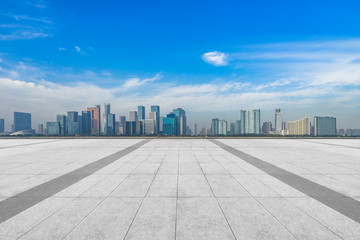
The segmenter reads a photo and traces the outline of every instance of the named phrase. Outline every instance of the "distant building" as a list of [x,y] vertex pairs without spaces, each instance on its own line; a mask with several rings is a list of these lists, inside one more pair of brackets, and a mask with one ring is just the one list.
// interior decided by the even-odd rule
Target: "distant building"
[[178,135],[186,135],[186,129],[187,123],[185,111],[181,108],[176,108],[178,109],[173,109],[173,112],[179,120],[178,122],[178,126],[176,127],[177,131],[175,134]]
[[236,128],[236,123],[230,123],[230,135],[235,135],[236,133],[235,134]]
[[67,135],[67,117],[64,115],[57,115],[56,118],[57,122],[59,122],[60,126],[60,130],[59,134],[62,135]]
[[134,121],[126,121],[125,124],[125,135],[129,136],[133,136],[136,135],[136,122]]
[[147,135],[152,135],[156,134],[156,123],[154,119],[145,119],[144,122],[144,134]]
[[108,132],[109,125],[108,122],[108,117],[111,112],[111,107],[110,103],[106,103],[104,104],[103,121],[103,135],[111,135],[111,132]]
[[38,124],[37,134],[42,135],[44,134],[43,124]]
[[129,121],[133,122],[137,122],[138,120],[138,118],[137,111],[130,111],[129,114]]
[[214,119],[212,119],[211,128],[211,135],[227,135],[227,121],[223,120],[220,120],[216,118]]
[[115,129],[116,125],[115,120],[115,114],[113,114],[109,113],[107,117],[107,124],[106,135],[115,135]]
[[193,129],[193,135],[196,136],[198,135],[197,126],[197,125],[195,122]]
[[288,135],[310,135],[310,117],[304,117],[304,118],[294,121],[288,121],[287,123],[287,127]]
[[31,130],[31,114],[29,113],[18,112],[14,112],[14,119],[13,132],[15,132],[23,130]]
[[100,105],[96,105],[96,106],[91,108],[87,108],[87,111],[90,111],[91,117],[91,134],[94,135],[100,135],[101,131],[100,111]]
[[76,135],[80,134],[80,125],[78,116],[78,112],[76,111],[68,111],[67,114],[68,114],[67,119],[67,135]]
[[317,136],[335,136],[337,135],[336,126],[336,118],[332,117],[323,117],[315,116],[314,119],[314,135]]
[[167,136],[176,135],[177,132],[178,120],[177,116],[173,113],[169,113],[164,119],[163,117],[163,135],[169,135]]
[[0,119],[0,133],[4,133],[5,131],[5,123],[4,119]]
[[46,126],[46,130],[47,130],[46,134],[51,136],[52,135],[60,135],[60,123],[58,122],[47,122]]
[[360,129],[346,129],[345,134],[347,136],[360,136]]
[[156,134],[159,134],[160,132],[160,107],[156,105],[152,105],[154,106],[151,106],[151,112],[156,112]]
[[138,120],[144,120],[145,118],[145,107],[143,106],[138,106]]
[[143,135],[144,133],[144,121],[146,120],[142,119],[136,122],[136,135]]
[[276,109],[275,110],[275,134],[280,135],[282,134],[282,130],[283,130],[282,126],[283,120],[282,113],[282,109],[278,108]]
[[125,135],[126,133],[126,129],[125,131],[126,125],[126,116],[119,116],[119,129],[118,131],[120,135]]
[[272,130],[272,123],[269,121],[265,122],[264,122],[262,126],[262,133],[265,134],[269,134]]
[[149,119],[153,120],[154,124],[155,123],[154,133],[151,134],[155,134],[159,132],[157,129],[157,113],[155,112],[150,112],[149,115]]
[[255,109],[251,110],[242,110],[240,111],[241,121],[240,133],[243,134],[260,134],[260,109]]
[[345,136],[345,129],[339,129],[338,128],[337,135],[341,136]]
[[206,134],[206,128],[202,128],[199,134],[202,136],[205,136]]
[[89,111],[82,111],[81,126],[81,134],[84,135],[91,135],[91,112]]

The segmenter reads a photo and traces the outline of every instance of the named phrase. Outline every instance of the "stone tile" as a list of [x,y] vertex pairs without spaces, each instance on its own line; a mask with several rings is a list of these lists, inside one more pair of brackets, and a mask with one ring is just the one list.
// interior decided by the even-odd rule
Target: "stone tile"
[[176,197],[177,195],[177,175],[161,175],[157,174],[149,190],[148,195],[150,197]]
[[178,196],[181,197],[209,197],[213,196],[212,192],[208,183],[204,175],[179,175],[178,184]]

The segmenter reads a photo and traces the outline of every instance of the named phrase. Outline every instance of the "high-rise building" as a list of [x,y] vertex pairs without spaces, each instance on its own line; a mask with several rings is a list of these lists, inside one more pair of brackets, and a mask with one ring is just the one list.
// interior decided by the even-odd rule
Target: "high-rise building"
[[115,114],[113,114],[109,113],[107,117],[107,124],[106,135],[115,135]]
[[235,128],[236,124],[237,123],[230,123],[230,135],[235,135],[235,131],[236,127]]
[[235,124],[235,134],[238,135],[242,132],[240,130],[241,128],[241,120],[237,120]]
[[4,119],[0,119],[0,133],[4,133],[5,131],[5,123]]
[[108,135],[108,131],[107,133],[108,127],[108,117],[111,112],[110,111],[110,103],[105,103],[104,105],[103,120],[103,133],[104,135]]
[[80,125],[78,116],[78,112],[74,111],[68,111],[67,114],[68,114],[67,119],[67,135],[76,135],[80,134]]
[[160,121],[159,125],[160,127],[159,132],[160,130],[159,134],[162,134],[163,130],[163,118],[165,117],[160,117]]
[[314,135],[317,136],[336,136],[337,131],[336,128],[336,118],[332,117],[323,117],[315,116],[314,119]]
[[227,121],[223,120],[220,120],[217,118],[213,119],[212,118],[211,131],[211,135],[227,135]]
[[282,115],[282,109],[278,108],[276,109],[275,110],[275,134],[279,135],[282,134],[282,129],[283,131],[282,124],[283,120]]
[[126,135],[126,129],[125,131],[126,125],[126,116],[120,116],[119,119],[119,130],[118,130],[120,135]]
[[251,110],[241,110],[240,114],[241,116],[241,122],[240,133],[243,134],[260,134],[260,109],[253,109]]
[[157,120],[157,113],[155,112],[150,112],[149,115],[149,119],[153,120],[155,124],[155,126],[154,133],[152,134],[154,134],[158,133],[157,128],[157,124],[156,126]]
[[144,122],[145,120],[143,119],[136,122],[136,135],[143,135],[144,133]]
[[136,122],[134,121],[126,121],[125,124],[126,125],[125,128],[125,135],[130,136],[134,136],[136,133]]
[[289,135],[310,135],[310,117],[304,117],[304,118],[294,121],[288,121],[287,124],[287,130]]
[[138,118],[137,111],[130,111],[129,114],[129,121],[133,122],[137,122],[138,120]]
[[91,134],[94,135],[100,135],[101,131],[100,110],[100,105],[96,105],[96,106],[91,108],[87,108],[87,111],[90,111],[91,115]]
[[47,130],[46,134],[49,135],[60,135],[60,123],[58,122],[47,122],[46,127],[46,132]]
[[138,106],[138,120],[144,120],[145,118],[145,107],[143,106]]
[[37,134],[39,135],[43,135],[44,134],[43,125],[44,124],[38,124]]
[[178,133],[177,131],[176,135],[186,135],[186,125],[187,127],[186,116],[185,111],[181,108],[176,108],[178,109],[173,109],[173,112],[179,120],[177,128]]
[[64,115],[57,115],[56,118],[60,125],[60,130],[59,135],[67,135],[67,117]]
[[272,123],[269,121],[267,121],[263,123],[262,128],[262,132],[263,134],[267,134],[272,131]]
[[168,114],[167,115],[164,119],[163,117],[163,135],[167,135],[169,136],[178,134],[177,133],[178,119],[176,115],[172,112]]
[[155,133],[156,127],[156,123],[154,119],[145,119],[144,122],[144,134],[147,135],[154,135]]
[[29,113],[18,112],[14,112],[14,121],[13,130],[14,132],[24,130],[31,130],[31,114]]
[[159,134],[160,126],[160,107],[156,105],[152,105],[154,106],[151,106],[151,112],[156,112],[156,134]]
[[91,112],[89,111],[82,111],[81,124],[81,134],[86,135],[91,135]]
[[196,136],[198,135],[197,129],[197,125],[195,122],[193,129],[193,135]]

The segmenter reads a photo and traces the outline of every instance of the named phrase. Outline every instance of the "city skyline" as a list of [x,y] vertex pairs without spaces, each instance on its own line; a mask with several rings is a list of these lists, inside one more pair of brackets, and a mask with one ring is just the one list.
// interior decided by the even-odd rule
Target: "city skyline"
[[[298,119],[306,115],[323,115],[336,116],[341,128],[357,128],[360,121],[360,39],[356,32],[356,24],[360,19],[356,10],[360,3],[353,1],[347,7],[330,2],[302,3],[308,8],[305,12],[284,1],[276,7],[271,3],[263,3],[260,9],[256,3],[227,1],[221,3],[209,2],[205,4],[183,1],[174,7],[165,2],[151,3],[141,1],[136,3],[120,1],[116,3],[73,2],[67,1],[14,1],[4,0],[0,4],[2,10],[0,32],[0,101],[6,103],[0,107],[0,118],[9,119],[14,111],[32,112],[34,123],[70,109],[80,111],[84,105],[88,106],[111,101],[115,113],[127,112],[142,104],[159,104],[167,112],[177,105],[185,108],[191,117],[190,122],[205,126],[210,118],[236,120],[238,116],[233,109],[248,109],[261,108],[264,118],[273,121],[272,110],[281,107],[286,113],[287,120]],[[340,6],[346,13],[337,18]],[[291,17],[291,21],[283,21],[286,17]],[[321,18],[313,17],[322,12]]]

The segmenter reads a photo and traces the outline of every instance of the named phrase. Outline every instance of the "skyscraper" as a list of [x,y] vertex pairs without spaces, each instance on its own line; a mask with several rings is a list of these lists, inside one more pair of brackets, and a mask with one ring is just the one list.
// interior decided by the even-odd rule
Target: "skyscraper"
[[156,112],[156,134],[159,134],[160,124],[160,107],[155,105],[154,105],[152,106],[151,107],[151,112]]
[[5,123],[4,119],[0,119],[0,133],[4,133],[5,129]]
[[76,111],[68,111],[67,114],[68,114],[67,119],[67,135],[76,135],[80,134],[80,125],[78,117],[78,112]]
[[126,116],[119,116],[119,130],[118,130],[120,135],[126,135]]
[[143,106],[138,106],[138,120],[144,120],[145,118],[145,107]]
[[42,135],[44,134],[43,128],[43,124],[38,124],[38,127],[37,134]]
[[169,135],[167,136],[176,135],[177,131],[176,128],[178,123],[178,119],[176,115],[172,112],[168,114],[167,115],[164,119],[163,117],[163,135]]
[[278,108],[276,109],[275,110],[275,134],[279,135],[282,134],[282,129],[283,131],[282,124],[283,121],[282,116],[282,109]]
[[314,135],[317,136],[334,136],[337,134],[336,127],[336,118],[332,117],[323,117],[315,116],[314,119]]
[[157,113],[155,112],[150,112],[149,115],[149,119],[153,120],[155,124],[154,131],[152,134],[156,134],[158,132],[156,122],[157,124]]
[[269,121],[265,122],[264,122],[262,126],[262,132],[263,134],[267,134],[272,131],[272,123]]
[[110,113],[110,103],[105,103],[104,105],[103,120],[103,133],[104,135],[108,135],[108,131],[107,133],[108,127],[108,117]]
[[81,126],[81,134],[86,135],[91,135],[91,112],[89,111],[82,111]]
[[213,119],[212,118],[211,129],[211,135],[227,135],[227,121],[223,120],[220,120],[217,118]]
[[109,113],[107,117],[107,124],[106,135],[115,135],[115,114],[113,114]]
[[196,136],[198,135],[197,129],[197,125],[195,122],[193,129],[193,135]]
[[13,130],[14,132],[24,130],[31,130],[31,114],[29,113],[18,112],[14,112],[14,121]]
[[129,114],[129,121],[133,122],[137,122],[138,120],[138,118],[137,111],[130,111]]
[[240,114],[241,118],[241,125],[240,130],[241,134],[260,134],[260,109],[253,109],[251,110],[241,110]]
[[156,126],[155,125],[156,123],[154,119],[145,119],[144,122],[144,134],[147,135],[153,135],[155,134],[155,130]]
[[67,135],[67,117],[64,115],[57,115],[56,118],[57,118],[57,122],[60,124],[60,128],[59,135]]
[[173,109],[173,113],[176,115],[179,120],[178,127],[177,125],[178,133],[175,133],[181,135],[186,135],[186,127],[187,125],[186,120],[186,116],[185,111],[181,108],[176,108],[178,109]]
[[101,128],[100,113],[100,105],[96,105],[96,106],[91,108],[87,108],[87,111],[90,111],[91,115],[91,134],[94,135],[100,135]]
[[46,134],[49,135],[60,135],[60,123],[58,122],[47,122],[46,127],[46,132],[47,130]]

